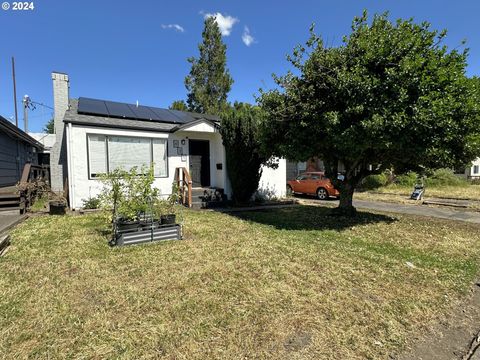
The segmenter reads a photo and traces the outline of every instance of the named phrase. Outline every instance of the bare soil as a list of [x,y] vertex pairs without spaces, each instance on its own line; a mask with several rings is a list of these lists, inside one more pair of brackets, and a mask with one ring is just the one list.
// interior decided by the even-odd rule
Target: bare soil
[[411,347],[404,353],[397,356],[392,356],[393,359],[402,360],[450,360],[454,359],[469,360],[480,360],[480,283],[478,283],[471,289],[471,295],[453,311],[443,319],[424,335],[419,336]]

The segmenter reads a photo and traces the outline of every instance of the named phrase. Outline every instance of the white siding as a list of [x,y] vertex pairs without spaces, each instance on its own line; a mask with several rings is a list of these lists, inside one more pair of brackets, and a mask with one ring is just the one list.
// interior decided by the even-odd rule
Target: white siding
[[286,194],[286,186],[287,168],[285,159],[279,159],[275,162],[279,163],[276,169],[264,166],[262,168],[262,175],[260,180],[258,192],[267,198],[275,197],[278,198],[284,197]]
[[[81,208],[84,200],[98,195],[101,190],[102,186],[98,180],[90,179],[88,175],[87,134],[101,134],[113,136],[128,136],[164,139],[168,139],[168,177],[160,178],[155,179],[154,186],[159,189],[162,195],[166,196],[171,193],[171,188],[174,178],[175,169],[178,167],[185,167],[189,170],[188,145],[188,139],[202,139],[210,141],[210,158],[211,186],[221,188],[225,188],[225,181],[226,173],[224,161],[224,150],[219,133],[178,132],[173,134],[167,133],[104,128],[100,127],[87,127],[75,125],[69,127],[68,138],[70,142],[69,151],[69,168],[71,171],[69,175],[70,199],[72,208]],[[184,155],[184,162],[176,147],[173,147],[173,140],[178,140],[180,146]],[[217,170],[216,163],[222,163],[222,170]],[[181,140],[185,140],[185,144],[181,146]]]

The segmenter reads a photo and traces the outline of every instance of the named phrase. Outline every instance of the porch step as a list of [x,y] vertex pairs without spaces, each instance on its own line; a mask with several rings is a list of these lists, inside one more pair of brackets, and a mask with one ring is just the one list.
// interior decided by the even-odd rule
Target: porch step
[[19,195],[20,194],[10,193],[0,193],[0,212],[3,211],[20,210],[21,208],[20,203],[21,199]]

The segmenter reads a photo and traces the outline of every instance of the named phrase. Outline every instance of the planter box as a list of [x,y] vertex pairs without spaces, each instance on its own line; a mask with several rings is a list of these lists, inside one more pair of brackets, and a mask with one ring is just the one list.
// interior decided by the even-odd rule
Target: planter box
[[49,204],[49,214],[52,215],[65,215],[66,211],[66,204],[62,202],[56,201],[50,201]]
[[138,244],[151,242],[155,241],[176,240],[181,240],[182,238],[181,226],[179,224],[167,225],[158,225],[158,223],[152,226],[149,229],[147,228],[133,230],[117,231],[115,238],[115,245],[120,246]]

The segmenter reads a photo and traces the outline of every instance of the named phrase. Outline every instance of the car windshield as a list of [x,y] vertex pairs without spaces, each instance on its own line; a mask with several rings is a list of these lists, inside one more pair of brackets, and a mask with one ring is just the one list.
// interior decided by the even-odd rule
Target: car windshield
[[308,179],[308,175],[306,174],[302,174],[298,176],[297,176],[296,180],[304,180]]

